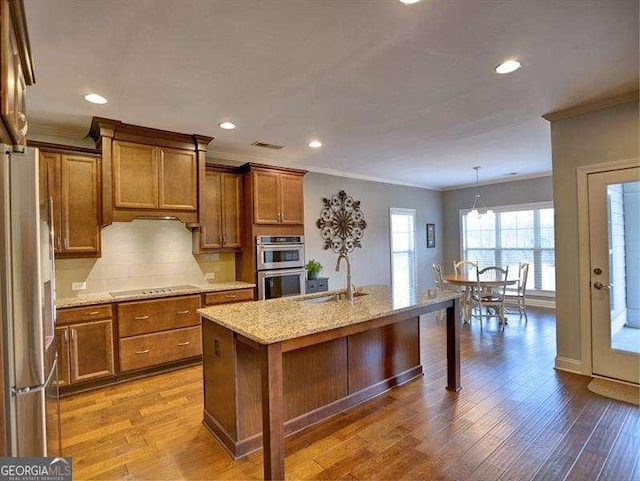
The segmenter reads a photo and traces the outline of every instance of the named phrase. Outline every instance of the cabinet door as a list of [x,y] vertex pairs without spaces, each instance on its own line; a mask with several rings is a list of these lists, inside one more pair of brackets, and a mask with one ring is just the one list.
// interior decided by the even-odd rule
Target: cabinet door
[[286,224],[304,224],[303,193],[303,177],[297,175],[281,174],[280,177],[281,199],[281,211],[280,222]]
[[108,320],[96,321],[76,324],[69,327],[71,335],[70,351],[71,363],[71,382],[74,383],[114,375],[113,348],[112,321]]
[[204,193],[203,197],[204,201],[200,208],[201,225],[200,232],[200,249],[220,249],[222,246],[222,212],[221,208],[222,202],[222,173],[218,171],[214,171],[206,169],[203,185]]
[[158,176],[157,147],[121,141],[113,141],[113,173],[114,207],[119,208],[144,209],[156,209],[158,205]]
[[275,172],[270,172],[256,171],[252,173],[253,178],[254,202],[254,223],[259,224],[278,224],[280,216],[279,181],[279,174]]
[[75,155],[61,155],[61,203],[62,251],[66,253],[100,253],[99,205],[98,158]]
[[58,386],[65,386],[71,383],[69,356],[69,331],[67,327],[59,327],[55,329],[56,341],[56,347],[58,355]]
[[164,148],[159,148],[159,208],[170,210],[191,210],[195,211],[197,207],[197,170],[196,153],[183,150]]
[[61,155],[47,152],[41,152],[40,155],[45,161],[47,170],[47,179],[48,195],[52,198],[53,206],[52,217],[53,221],[54,241],[54,254],[58,254],[62,252],[62,244],[61,237],[62,233],[61,210],[61,191],[60,168],[60,159]]
[[222,173],[221,180],[223,196],[222,197],[222,212],[223,234],[223,246],[227,248],[241,248],[241,235],[242,189],[241,178],[239,175],[231,173]]

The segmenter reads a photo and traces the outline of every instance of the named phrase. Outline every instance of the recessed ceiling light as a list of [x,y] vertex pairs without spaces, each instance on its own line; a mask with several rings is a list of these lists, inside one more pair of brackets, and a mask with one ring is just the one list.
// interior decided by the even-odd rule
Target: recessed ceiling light
[[402,3],[407,5],[412,4],[418,3],[418,2],[422,0],[400,0],[401,2]]
[[308,146],[315,149],[319,148],[323,145],[322,144],[319,140],[313,140],[309,142]]
[[231,122],[226,121],[219,124],[219,127],[226,130],[231,130],[236,128],[235,124],[234,124]]
[[98,94],[94,93],[89,93],[84,96],[85,100],[91,103],[98,104],[106,104],[108,100],[104,97]]
[[505,74],[513,72],[517,70],[522,66],[521,62],[514,60],[508,60],[498,65],[495,69],[496,73],[501,74]]

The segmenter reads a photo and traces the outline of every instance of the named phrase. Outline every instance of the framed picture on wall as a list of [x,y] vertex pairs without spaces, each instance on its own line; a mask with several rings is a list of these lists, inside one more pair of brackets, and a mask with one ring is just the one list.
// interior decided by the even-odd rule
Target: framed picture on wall
[[427,223],[426,226],[426,234],[427,248],[435,248],[435,224],[431,223]]

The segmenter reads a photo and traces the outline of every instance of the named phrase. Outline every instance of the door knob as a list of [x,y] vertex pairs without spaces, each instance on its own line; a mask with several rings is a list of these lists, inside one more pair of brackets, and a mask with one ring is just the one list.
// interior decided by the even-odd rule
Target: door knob
[[606,285],[600,282],[601,281],[596,281],[593,285],[593,287],[599,290],[609,290],[610,286],[611,285]]

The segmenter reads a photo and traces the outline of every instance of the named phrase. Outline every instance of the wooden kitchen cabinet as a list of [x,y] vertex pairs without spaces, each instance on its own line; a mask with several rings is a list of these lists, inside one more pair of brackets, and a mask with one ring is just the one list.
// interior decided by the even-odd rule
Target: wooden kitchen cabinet
[[242,247],[241,236],[242,214],[242,179],[239,173],[219,169],[207,166],[202,186],[204,190],[200,207],[200,222],[199,229],[194,230],[193,250],[196,254],[206,252],[224,250],[239,251]]
[[118,305],[119,360],[121,372],[125,372],[152,367],[196,357],[201,355],[200,329],[200,321],[197,310],[200,306],[201,295],[194,295],[141,301],[124,302]]
[[0,131],[0,139],[3,143],[25,145],[28,128],[26,113],[26,87],[35,83],[34,73],[24,12],[23,1],[0,0],[0,116],[2,120]]
[[174,210],[197,211],[197,165],[195,152],[121,141],[113,141],[113,178],[114,208],[143,210],[141,209],[176,211]]
[[99,157],[72,153],[63,153],[49,152],[42,150],[41,154],[46,162],[48,171],[49,193],[53,200],[54,247],[56,256],[65,258],[80,257],[100,257],[100,161]]
[[188,134],[168,131],[124,123],[113,119],[94,117],[88,134],[95,140],[97,148],[101,150],[102,194],[102,226],[116,222],[129,222],[139,217],[174,218],[191,225],[199,223],[199,206],[202,202],[202,185],[205,170],[207,145],[214,138],[197,134]]
[[[62,387],[114,376],[115,374],[113,336],[113,322],[111,318],[111,308],[103,306],[99,308],[78,308],[58,311],[58,321],[59,327],[56,328],[59,369],[59,386]],[[101,317],[106,315],[110,317],[106,319],[88,320]],[[84,321],[77,322],[78,318]]]
[[256,169],[251,172],[253,193],[253,212],[255,224],[304,224],[303,179],[304,173],[292,172],[284,172],[272,169]]
[[245,289],[239,289],[206,293],[204,296],[204,305],[209,306],[230,303],[252,301],[254,300],[254,289],[250,288]]

